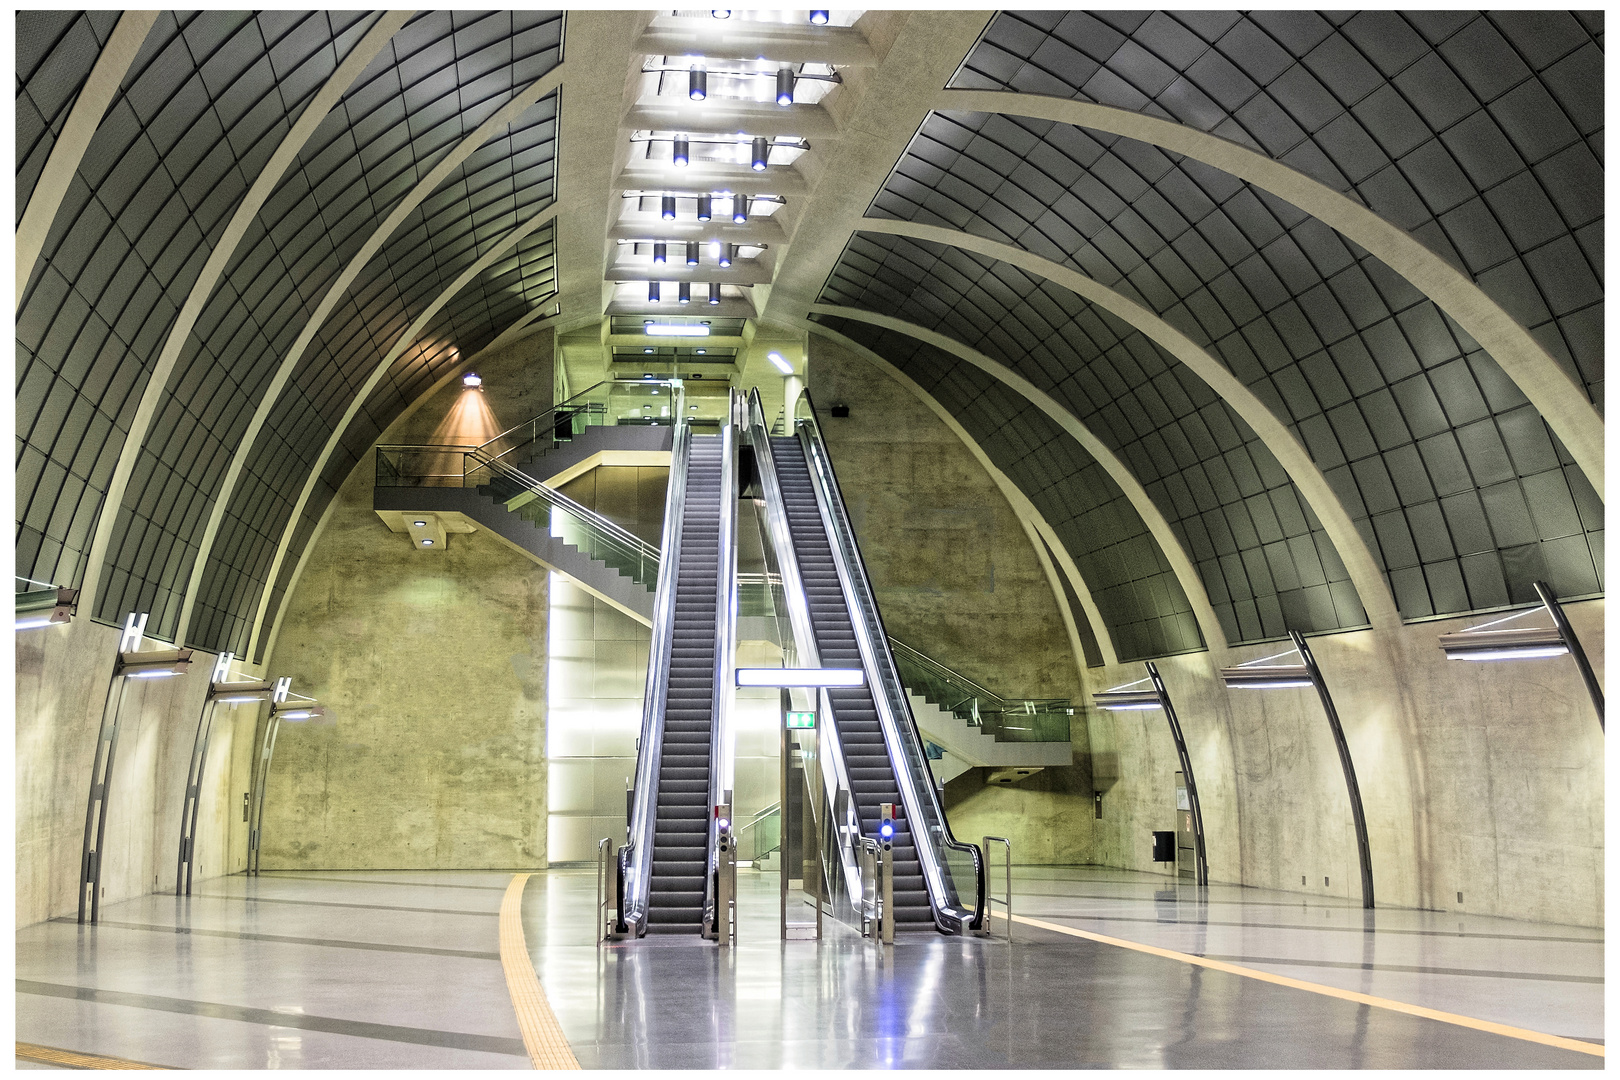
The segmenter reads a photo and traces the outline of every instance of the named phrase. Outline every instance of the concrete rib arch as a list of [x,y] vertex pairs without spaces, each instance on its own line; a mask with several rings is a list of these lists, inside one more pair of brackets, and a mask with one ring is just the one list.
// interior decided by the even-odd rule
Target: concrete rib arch
[[403,222],[461,163],[503,127],[562,84],[564,65],[558,65],[489,117],[449,153],[407,195],[373,233],[331,285],[274,374],[238,444],[213,503],[183,599],[177,636],[186,634],[209,557],[236,486],[257,438],[285,387],[316,334],[365,267]]
[[1388,583],[1361,534],[1305,448],[1280,419],[1221,363],[1180,331],[1150,311],[1086,275],[1016,247],[946,228],[884,219],[864,219],[860,229],[962,248],[1008,263],[1067,288],[1131,325],[1188,367],[1216,392],[1250,427],[1273,454],[1312,509],[1343,562],[1371,625],[1381,630],[1394,630],[1402,621]]
[[1373,254],[1419,289],[1487,351],[1553,429],[1602,498],[1604,479],[1604,421],[1585,393],[1530,334],[1464,274],[1399,227],[1346,196],[1283,163],[1219,137],[1182,124],[1094,103],[1009,92],[951,89],[939,93],[936,109],[1024,116],[1085,127],[1145,142],[1229,173],[1301,208]]
[[246,655],[253,656],[276,580],[303,511],[330,458],[356,414],[397,358],[407,349],[443,306],[524,238],[557,216],[557,205],[554,201],[512,230],[440,292],[399,336],[352,399],[311,468],[298,498],[287,519],[261,593]]
[[[1039,559],[1047,571],[1060,612],[1068,613],[1059,582],[1050,576],[1056,571],[1044,549],[1049,546],[1080,603],[1105,665],[1116,665],[1118,661],[1111,635],[1091,595],[1088,585],[1050,525],[1024,492],[994,464],[976,440],[941,403],[901,370],[869,348],[826,326],[807,320],[799,320],[801,328],[830,340],[862,357],[907,390],[949,428],[991,478],[1012,507],[1028,535]],[[1077,630],[1070,626],[1071,644],[1083,680],[1086,660]]]
[[[1093,457],[1122,491],[1157,542],[1188,599],[1210,653],[1223,653],[1229,646],[1199,574],[1169,524],[1130,469],[1077,418],[1059,402],[1005,366],[947,336],[900,319],[840,305],[815,304],[810,312],[850,319],[906,334],[970,363],[1024,396],[1069,434]],[[1053,534],[1054,551],[1064,551]]]
[[[98,601],[98,589],[122,502],[149,430],[168,391],[168,383],[185,344],[243,237],[310,137],[370,63],[413,14],[410,10],[386,12],[342,61],[279,144],[275,152],[237,206],[227,226],[216,243],[173,324],[149,376],[102,504],[85,567],[81,593],[93,607]],[[176,623],[176,641],[185,639],[185,621]]]

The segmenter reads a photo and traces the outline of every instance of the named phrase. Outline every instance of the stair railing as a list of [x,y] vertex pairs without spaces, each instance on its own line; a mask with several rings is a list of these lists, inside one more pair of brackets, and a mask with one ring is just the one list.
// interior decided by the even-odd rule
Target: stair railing
[[906,687],[972,726],[1001,741],[1020,742],[1052,741],[1067,742],[1070,737],[1070,718],[1075,712],[1073,700],[1060,698],[1007,699],[986,689],[969,678],[891,636],[888,641]]
[[619,858],[619,932],[638,937],[645,933],[652,864],[658,779],[670,665],[674,640],[675,578],[679,564],[691,431],[687,424],[676,422],[664,519],[663,556],[659,563],[651,645],[628,836]]
[[[795,424],[808,464],[821,513],[829,529],[833,558],[841,584],[850,603],[854,631],[871,683],[872,695],[895,770],[904,809],[941,928],[953,932],[979,932],[984,926],[986,895],[983,856],[979,846],[960,842],[952,835],[929,768],[925,748],[899,676],[859,547],[815,415],[808,391],[802,397],[812,416]],[[964,866],[967,890],[959,888],[951,861],[952,852]]]

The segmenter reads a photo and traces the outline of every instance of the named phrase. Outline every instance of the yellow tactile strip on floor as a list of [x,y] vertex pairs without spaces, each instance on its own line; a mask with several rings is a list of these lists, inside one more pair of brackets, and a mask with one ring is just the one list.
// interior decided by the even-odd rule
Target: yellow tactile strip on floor
[[156,1070],[169,1070],[170,1067],[72,1051],[17,1041],[15,1058],[33,1063],[50,1065],[64,1068],[102,1070],[117,1069]]
[[581,1069],[545,996],[529,956],[521,920],[521,902],[524,888],[531,874],[523,873],[514,876],[503,897],[499,920],[499,952],[510,995],[523,1038],[534,1069]]
[[[1451,1013],[1290,977],[1150,945],[1107,936],[1052,922],[1013,914],[1012,921],[1026,925],[1246,977],[1387,1010],[1600,1057],[1606,1057],[1604,1045],[1571,1038],[1558,1036]],[[995,918],[1007,919],[1005,913],[993,912]]]

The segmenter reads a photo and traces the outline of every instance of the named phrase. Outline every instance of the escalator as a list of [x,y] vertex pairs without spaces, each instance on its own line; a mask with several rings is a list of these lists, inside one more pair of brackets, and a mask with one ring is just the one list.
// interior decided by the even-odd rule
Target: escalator
[[[791,582],[803,599],[794,628],[799,662],[807,666],[865,669],[866,686],[824,690],[839,778],[828,782],[846,789],[860,837],[877,837],[882,803],[900,804],[893,845],[893,912],[896,929],[937,929],[958,934],[982,928],[984,909],[982,853],[975,847],[957,842],[950,834],[915,723],[895,665],[828,456],[813,422],[800,423],[792,434],[767,436],[757,391],[750,398],[749,440],[766,501],[784,584]],[[844,853],[843,871],[847,878],[859,861]]]
[[636,937],[646,934],[713,934],[713,808],[723,801],[727,784],[726,725],[735,620],[736,428],[728,425],[719,435],[695,435],[683,424],[675,432],[665,522],[666,536],[660,568],[629,841],[620,858],[618,933]]

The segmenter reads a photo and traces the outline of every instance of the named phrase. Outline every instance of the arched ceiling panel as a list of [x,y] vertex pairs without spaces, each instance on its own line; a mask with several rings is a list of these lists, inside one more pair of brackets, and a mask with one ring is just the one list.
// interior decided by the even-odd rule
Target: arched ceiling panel
[[1545,577],[1565,595],[1587,595],[1601,590],[1601,502],[1542,420],[1492,359],[1409,282],[1314,218],[1225,173],[1130,139],[1027,118],[937,113],[930,116],[871,209],[872,215],[938,224],[997,239],[1073,267],[1154,311],[1213,354],[1290,426],[1319,466],[1387,572],[1401,611],[1407,618],[1498,606],[1533,598],[1532,581]]
[[82,12],[20,10],[16,12],[16,42],[15,221],[19,224],[41,173],[82,86],[116,26],[120,13],[115,10]]
[[[215,600],[243,596],[243,587],[229,580],[245,575],[263,585],[285,524],[327,441],[378,362],[418,316],[478,259],[549,203],[555,194],[557,94],[538,101],[467,158],[409,216],[363,271],[355,289],[338,305],[303,356],[244,465],[244,474],[221,524],[219,551],[205,568],[191,638],[245,651],[254,610],[224,611]],[[326,467],[295,534],[306,537],[349,468],[410,399],[403,391],[430,384],[441,366],[480,348],[556,287],[550,227],[531,235],[442,309],[370,398]],[[529,296],[519,297],[490,277],[497,266],[530,282]],[[299,542],[284,561],[283,573],[290,573],[302,548]],[[276,509],[267,516],[262,505],[268,498]],[[254,526],[268,521],[268,532]]]
[[862,307],[933,327],[1001,362],[1057,399],[1132,469],[1194,563],[1230,643],[1282,637],[1292,629],[1326,630],[1365,625],[1366,617],[1345,570],[1314,515],[1276,459],[1242,419],[1204,382],[1138,331],[1068,290],[976,253],[898,237],[864,232],[856,236],[826,289],[825,301]]
[[1082,573],[1122,662],[1204,648],[1190,604],[1162,552],[1123,492],[1084,449],[1033,404],[989,375],[951,355],[901,333],[825,314],[811,317],[868,348],[899,368],[952,413],[996,465],[1025,493],[1052,527]]
[[1597,407],[1602,408],[1603,20],[1602,11],[1366,11],[1261,11],[1252,12],[1042,11],[1000,13],[951,85],[957,87],[1011,90],[1092,101],[1190,125],[1255,149],[1357,198],[1465,271],[1585,386]]
[[[102,500],[152,364],[178,311],[233,208],[320,85],[364,33],[369,15],[205,12],[162,14],[152,28],[85,154],[51,227],[18,312],[18,426],[20,467],[31,486],[19,487],[18,572],[32,578],[77,585]],[[115,561],[170,567],[176,558],[176,535],[136,519],[126,505],[118,534]],[[132,582],[126,570],[116,590],[153,614],[153,629],[176,614],[150,579]],[[152,488],[150,462],[132,506],[150,516],[162,503],[166,513],[190,496],[164,479]]]

